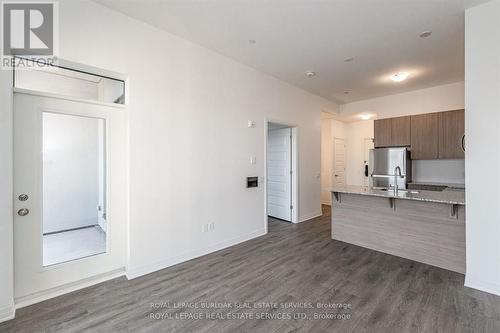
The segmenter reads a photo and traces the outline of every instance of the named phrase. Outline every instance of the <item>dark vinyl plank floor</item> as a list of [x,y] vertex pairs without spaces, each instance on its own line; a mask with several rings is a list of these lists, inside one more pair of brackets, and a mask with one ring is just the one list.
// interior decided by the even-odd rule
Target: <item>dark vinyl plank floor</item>
[[[500,297],[464,287],[464,275],[330,239],[330,209],[325,206],[323,216],[297,225],[270,218],[268,235],[129,281],[125,277],[112,280],[18,310],[16,319],[0,324],[0,332],[421,332],[500,332]],[[202,309],[189,307],[204,302],[247,305],[277,303],[278,308],[220,308]],[[294,307],[283,309],[278,306],[285,304],[309,306],[313,308]],[[199,315],[221,315],[214,318],[193,319]],[[174,307],[175,302],[192,302],[182,307]],[[331,308],[318,308],[317,303],[328,304]],[[243,316],[247,318],[226,317],[230,314]],[[160,320],[150,316],[167,316]],[[152,303],[161,305],[153,309]],[[270,318],[257,320],[257,316]]]

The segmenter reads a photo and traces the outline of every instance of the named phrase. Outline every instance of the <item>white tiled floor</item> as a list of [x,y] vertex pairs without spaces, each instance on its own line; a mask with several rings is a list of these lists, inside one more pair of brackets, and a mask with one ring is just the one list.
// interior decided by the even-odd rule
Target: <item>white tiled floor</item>
[[106,252],[106,234],[100,227],[96,226],[94,227],[52,234],[43,236],[43,265],[46,266],[94,255]]

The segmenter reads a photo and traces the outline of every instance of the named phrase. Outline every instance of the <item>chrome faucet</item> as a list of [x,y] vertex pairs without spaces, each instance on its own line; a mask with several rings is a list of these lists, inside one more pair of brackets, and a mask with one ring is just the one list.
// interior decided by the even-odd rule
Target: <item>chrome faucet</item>
[[402,179],[402,175],[401,170],[399,166],[396,166],[394,170],[394,195],[397,195],[398,193],[398,177],[401,177]]

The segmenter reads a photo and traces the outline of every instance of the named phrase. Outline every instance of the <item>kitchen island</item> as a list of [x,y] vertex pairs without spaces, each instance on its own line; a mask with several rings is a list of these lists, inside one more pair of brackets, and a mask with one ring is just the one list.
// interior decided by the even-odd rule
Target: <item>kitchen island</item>
[[465,190],[422,191],[399,190],[396,196],[393,191],[372,189],[367,187],[357,186],[344,186],[332,188],[332,239],[338,240],[447,269],[461,273],[465,273]]

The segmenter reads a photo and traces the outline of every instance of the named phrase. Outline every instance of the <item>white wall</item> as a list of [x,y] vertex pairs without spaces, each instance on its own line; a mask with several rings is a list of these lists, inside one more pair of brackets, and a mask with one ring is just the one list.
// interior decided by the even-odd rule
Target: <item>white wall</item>
[[[264,188],[245,189],[245,177],[264,175],[265,118],[298,126],[299,171],[300,178],[299,219],[306,219],[321,213],[320,171],[321,111],[337,108],[332,103],[275,79],[208,50],[90,2],[76,1],[63,1],[60,6],[60,41],[61,57],[73,61],[128,74],[130,81],[129,129],[130,143],[130,210],[128,275],[134,277],[265,233]],[[214,232],[202,233],[201,225],[210,222],[216,223]],[[251,165],[248,158],[252,155],[257,156],[257,165]],[[249,118],[257,123],[255,128],[246,128]]]
[[483,5],[469,9],[466,12],[466,126],[467,139],[466,162],[466,196],[467,208],[466,231],[467,237],[466,242],[467,250],[466,285],[472,287],[500,295],[500,210],[498,209],[500,201],[500,179],[497,175],[500,169],[500,132],[500,0],[494,0]]
[[12,71],[0,70],[0,322],[12,318],[14,314],[13,299],[13,213],[12,162],[12,89]]
[[333,138],[341,138],[345,139],[346,135],[346,123],[343,122],[335,119],[331,119],[331,134]]
[[[375,113],[379,119],[400,116],[444,111],[464,108],[464,82],[454,83],[400,94],[392,95],[345,104],[341,106],[341,117],[347,118],[360,113]],[[363,185],[364,169],[363,165],[364,157],[364,149],[363,142],[365,138],[373,137],[373,120],[347,123],[347,184],[352,185]],[[464,161],[434,160],[413,162],[414,181],[428,181],[448,183],[464,183]]]
[[48,113],[44,113],[43,120],[43,232],[48,233],[94,225],[98,224],[97,213],[97,208],[99,201],[99,164],[101,159],[99,153],[99,123],[104,121],[99,119]]
[[346,153],[346,181],[348,185],[364,185],[364,181],[365,177],[364,172],[365,150],[365,139],[373,139],[373,120],[368,120],[366,121],[361,121],[346,124],[346,144],[347,148]]
[[464,109],[464,81],[455,83],[428,88],[409,92],[360,101],[341,105],[340,115],[345,116],[361,113],[376,113],[379,119],[400,116],[435,112],[459,109]]

